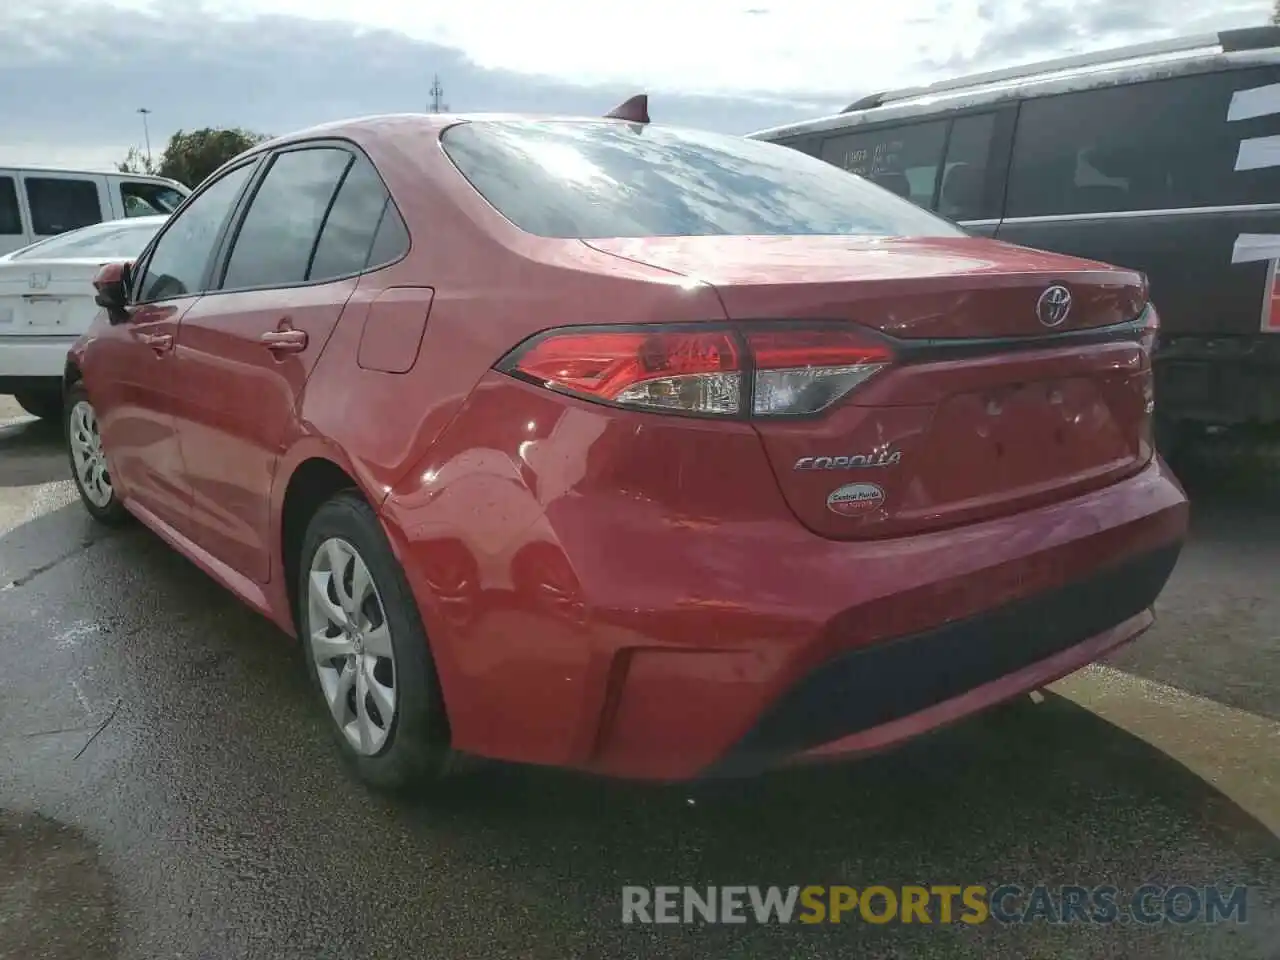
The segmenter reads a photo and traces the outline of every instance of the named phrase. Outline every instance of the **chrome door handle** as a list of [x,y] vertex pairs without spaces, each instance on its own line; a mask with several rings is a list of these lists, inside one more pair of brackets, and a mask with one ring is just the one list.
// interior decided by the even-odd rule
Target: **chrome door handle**
[[305,349],[308,343],[308,336],[305,330],[286,329],[263,332],[260,336],[260,342],[273,352],[280,353],[299,352]]

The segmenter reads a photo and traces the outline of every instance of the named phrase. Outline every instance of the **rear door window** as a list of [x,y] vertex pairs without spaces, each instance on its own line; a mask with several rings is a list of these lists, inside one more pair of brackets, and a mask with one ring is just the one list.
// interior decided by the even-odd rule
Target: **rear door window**
[[1173,209],[1280,201],[1280,68],[1258,68],[1165,79],[1028,100],[1020,108],[1011,164],[1006,216],[1014,217]]
[[13,178],[8,176],[0,177],[0,235],[20,235],[24,233],[19,207],[16,186]]
[[357,159],[346,174],[325,220],[306,280],[318,281],[352,275],[363,270],[370,261],[370,252],[389,197],[378,174],[369,161],[362,157]]
[[939,120],[904,126],[852,133],[829,138],[822,145],[820,158],[850,172],[855,173],[925,208],[932,208],[946,137],[947,121]]
[[97,181],[84,179],[25,176],[24,182],[34,233],[40,236],[51,236],[99,222],[103,220]]
[[409,249],[410,241],[406,226],[394,203],[389,198],[371,248],[366,267],[371,269],[389,264],[405,255]]
[[979,219],[996,216],[994,205],[988,206],[987,199],[988,167],[996,118],[994,112],[956,117],[952,123],[941,180],[937,210],[944,216],[958,221]]
[[277,154],[249,205],[235,239],[221,286],[223,290],[295,285],[305,282],[322,226],[348,167],[353,161],[352,155],[342,149],[309,147]]

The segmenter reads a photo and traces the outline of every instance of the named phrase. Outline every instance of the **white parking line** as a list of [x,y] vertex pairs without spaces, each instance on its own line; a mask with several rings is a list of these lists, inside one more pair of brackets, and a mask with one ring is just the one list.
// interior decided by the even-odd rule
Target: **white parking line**
[[1101,665],[1092,665],[1053,684],[1050,689],[1163,752],[1209,783],[1274,833],[1280,837],[1280,722],[1223,705],[1203,697]]

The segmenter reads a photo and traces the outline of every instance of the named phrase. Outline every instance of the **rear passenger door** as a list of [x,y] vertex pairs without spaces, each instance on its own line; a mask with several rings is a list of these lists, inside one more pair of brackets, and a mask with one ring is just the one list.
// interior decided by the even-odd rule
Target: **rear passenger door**
[[1012,155],[1005,218],[997,236],[1012,242],[1112,263],[1148,273],[1165,334],[1257,334],[1262,326],[1276,257],[1280,257],[1280,151],[1280,68],[1262,67],[1157,80],[1028,100],[1021,105]]
[[346,144],[308,143],[276,153],[265,167],[238,222],[229,233],[212,288],[183,318],[178,334],[176,371],[182,395],[175,407],[176,426],[192,498],[191,522],[196,543],[234,571],[258,583],[266,583],[271,566],[269,497],[277,461],[287,437],[304,387],[365,267],[390,198],[370,161]]
[[100,222],[108,218],[103,211],[110,211],[104,176],[42,172],[22,173],[22,183],[33,235],[37,240]]

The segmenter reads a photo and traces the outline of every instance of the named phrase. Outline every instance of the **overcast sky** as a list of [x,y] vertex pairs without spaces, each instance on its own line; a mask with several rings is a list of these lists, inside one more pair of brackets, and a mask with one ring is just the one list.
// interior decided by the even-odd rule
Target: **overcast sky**
[[178,127],[240,126],[275,134],[346,116],[425,109],[433,73],[439,73],[452,111],[510,110],[598,114],[635,92],[648,91],[653,118],[731,132],[744,132],[837,110],[864,92],[1068,53],[1265,22],[1272,0],[824,0],[463,0],[434,4],[416,0],[92,0],[0,0],[0,161],[108,166],[144,138],[138,107],[148,107],[155,153]]

